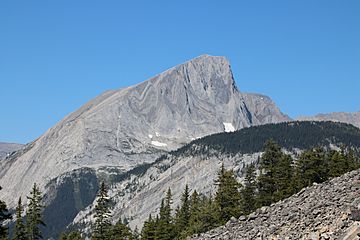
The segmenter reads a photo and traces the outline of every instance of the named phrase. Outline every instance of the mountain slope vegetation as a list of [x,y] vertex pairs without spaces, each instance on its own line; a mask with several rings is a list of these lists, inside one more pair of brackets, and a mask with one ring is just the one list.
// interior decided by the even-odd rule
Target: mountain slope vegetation
[[306,149],[318,146],[322,146],[332,144],[338,145],[345,144],[343,145],[354,147],[358,149],[360,145],[360,129],[349,124],[333,122],[296,121],[294,122],[288,122],[273,124],[268,124],[246,128],[230,133],[219,133],[204,137],[193,141],[189,144],[172,153],[179,156],[185,154],[206,154],[211,150],[215,150],[220,153],[227,154],[238,154],[236,153],[249,154],[261,151],[265,143],[268,139],[272,139],[285,149]]

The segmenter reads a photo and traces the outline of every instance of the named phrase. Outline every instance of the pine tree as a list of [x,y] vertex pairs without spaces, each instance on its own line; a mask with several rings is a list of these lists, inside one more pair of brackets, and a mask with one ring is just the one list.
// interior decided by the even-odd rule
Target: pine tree
[[40,228],[40,226],[46,226],[42,219],[42,212],[44,207],[41,202],[42,202],[42,194],[36,184],[35,182],[29,196],[27,196],[28,202],[29,200],[28,207],[26,214],[26,226],[29,240],[34,240],[43,239],[42,234]]
[[353,148],[347,148],[345,152],[345,159],[347,160],[347,164],[348,168],[347,167],[346,171],[350,171],[355,170],[359,168],[360,168],[360,159],[356,154]]
[[96,220],[95,221],[95,227],[92,235],[92,239],[101,240],[106,240],[107,238],[107,234],[111,226],[110,219],[109,221],[110,215],[109,204],[110,202],[107,191],[107,188],[104,182],[102,182],[100,188],[98,195],[97,203],[95,207],[95,214],[94,216]]
[[144,222],[144,225],[141,232],[141,239],[151,240],[155,240],[156,238],[156,229],[155,222],[150,213],[148,220]]
[[120,220],[113,226],[111,226],[108,232],[107,236],[109,236],[105,239],[110,240],[134,240],[134,238],[130,228],[124,223]]
[[189,224],[187,229],[185,233],[180,237],[185,239],[186,236],[190,236],[195,234],[199,234],[207,231],[219,225],[217,220],[216,207],[212,197],[201,196],[195,191],[191,194],[190,203],[190,215]]
[[82,234],[78,231],[70,231],[72,232],[65,233],[61,233],[59,239],[60,240],[85,240],[85,238],[80,235]]
[[224,166],[223,164],[218,174],[218,179],[217,177],[216,183],[218,187],[217,192],[215,196],[215,200],[217,217],[220,224],[224,224],[232,217],[238,217],[241,213],[241,196],[239,191],[242,184],[238,183],[232,170],[225,170]]
[[173,239],[175,231],[174,230],[172,223],[171,209],[172,199],[171,189],[169,188],[166,195],[165,199],[162,200],[160,210],[159,216],[159,220],[157,224],[157,239],[162,240]]
[[[6,205],[5,202],[4,202],[0,200],[0,239],[5,238],[6,238],[8,233],[7,232],[8,228],[4,226],[3,225],[6,220],[10,220],[11,218],[11,214],[9,213]],[[0,187],[0,191],[2,189],[1,185]]]
[[23,221],[22,215],[24,210],[23,207],[21,197],[20,197],[18,201],[18,205],[16,209],[16,221],[13,236],[14,234],[13,240],[26,240],[28,239],[27,236],[25,225]]
[[188,226],[186,230],[186,236],[187,236],[200,233],[202,229],[202,225],[200,213],[201,213],[200,210],[201,206],[200,205],[200,201],[199,196],[196,190],[191,194],[190,201],[189,212],[190,214]]
[[177,212],[176,216],[175,229],[177,234],[180,235],[181,235],[182,232],[185,231],[188,226],[190,214],[190,210],[189,193],[189,189],[187,184],[181,197],[181,201],[180,206]]
[[242,197],[242,210],[244,214],[248,214],[252,212],[257,208],[255,206],[256,202],[256,198],[255,194],[256,188],[256,177],[255,166],[254,164],[250,164],[246,169],[245,181],[244,182],[244,187],[241,192]]
[[283,153],[279,160],[276,164],[273,169],[274,171],[274,176],[275,190],[273,194],[272,202],[276,202],[292,195],[295,191],[292,187],[291,181],[293,178],[295,170],[294,169],[292,165],[293,164],[293,160],[291,156]]
[[343,173],[346,172],[347,168],[348,168],[346,159],[344,155],[344,154],[334,150],[331,150],[328,154],[327,159],[329,163],[328,170],[328,176],[331,177],[335,177],[339,176]]
[[200,203],[199,201],[200,207],[200,211],[199,215],[200,221],[200,227],[196,233],[206,232],[220,225],[219,219],[218,216],[219,216],[218,211],[218,206],[215,200],[214,201],[211,195],[209,197],[203,196],[201,198]]
[[269,205],[274,201],[273,194],[277,191],[276,178],[277,176],[276,171],[276,167],[278,163],[283,156],[280,146],[270,139],[265,144],[264,148],[264,152],[260,159],[260,173],[258,179],[258,190],[257,207]]
[[301,188],[308,186],[315,182],[320,183],[326,181],[328,178],[328,167],[325,153],[324,149],[320,148],[316,148],[309,150],[305,151],[301,154],[297,163],[297,173],[301,178]]

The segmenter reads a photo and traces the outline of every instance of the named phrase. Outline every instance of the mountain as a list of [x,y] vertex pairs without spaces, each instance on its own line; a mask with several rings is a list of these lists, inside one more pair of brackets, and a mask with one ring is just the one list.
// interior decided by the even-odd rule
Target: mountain
[[21,144],[14,143],[10,143],[0,142],[0,159],[2,159],[9,155],[10,154],[18,150],[24,146]]
[[190,238],[199,240],[242,239],[338,239],[355,240],[359,238],[360,230],[360,170],[356,170],[342,176],[321,184],[315,184],[312,186],[304,189],[291,197],[267,207],[263,207],[248,216],[242,216],[238,219],[233,218],[224,226],[217,228],[198,237]]
[[[246,165],[257,162],[266,141],[271,138],[280,144],[287,151],[295,155],[302,149],[307,149],[318,146],[334,147],[344,144],[360,151],[360,129],[348,124],[328,122],[290,122],[288,123],[270,124],[245,128],[235,132],[227,133],[219,133],[195,140],[180,149],[171,152],[159,158],[153,163],[140,166],[126,175],[116,177],[109,179],[110,185],[110,197],[115,204],[112,209],[113,221],[115,222],[120,218],[127,218],[132,229],[136,227],[141,228],[143,221],[147,219],[150,213],[154,216],[158,213],[160,202],[168,188],[172,189],[174,208],[178,205],[186,183],[191,190],[196,190],[207,195],[216,191],[214,181],[222,164],[228,169],[233,169],[240,181],[243,179],[243,172]],[[92,208],[88,207],[85,211],[81,211],[74,220],[73,225],[82,227],[87,226],[91,218]]]
[[[47,207],[45,211],[49,231],[55,231],[52,227],[61,228],[74,218],[76,214],[90,204],[95,198],[99,181],[110,178],[122,178],[139,165],[153,162],[160,156],[169,151],[174,150],[197,138],[211,134],[225,131],[229,132],[249,126],[278,122],[289,121],[289,117],[281,113],[274,103],[267,97],[255,94],[244,94],[239,91],[234,81],[229,62],[223,57],[203,55],[168,70],[144,82],[134,86],[106,92],[86,104],[66,117],[36,140],[28,144],[24,148],[0,162],[0,184],[3,188],[2,194],[9,207],[15,207],[18,197],[27,195],[35,181],[45,194]],[[61,202],[67,207],[66,211],[61,211],[63,222],[50,222],[56,220],[51,218],[52,214],[57,213]]]
[[360,128],[360,111],[355,112],[350,113],[344,112],[336,112],[325,114],[318,114],[314,116],[302,116],[296,119],[301,120],[321,121],[331,121],[347,123],[351,124],[359,128]]

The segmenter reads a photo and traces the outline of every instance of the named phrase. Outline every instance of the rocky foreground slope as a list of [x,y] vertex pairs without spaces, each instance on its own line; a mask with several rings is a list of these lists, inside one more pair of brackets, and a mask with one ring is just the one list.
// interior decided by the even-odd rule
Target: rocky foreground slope
[[231,219],[226,225],[213,230],[198,237],[194,237],[189,239],[205,240],[236,239],[339,239],[355,240],[360,238],[360,170],[356,170],[322,184],[316,184],[303,190],[291,197],[268,207],[264,207],[246,217],[242,216],[238,219]]

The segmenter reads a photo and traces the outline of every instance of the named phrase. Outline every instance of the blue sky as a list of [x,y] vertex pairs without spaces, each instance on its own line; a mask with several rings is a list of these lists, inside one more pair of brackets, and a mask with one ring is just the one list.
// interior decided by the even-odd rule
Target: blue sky
[[175,65],[202,54],[223,55],[230,60],[237,84],[241,91],[263,93],[273,98],[282,111],[293,117],[333,111],[360,111],[360,0],[317,0],[285,1],[275,0],[251,1],[229,0],[133,1],[69,1],[26,1],[2,0],[0,6],[0,141],[26,143],[38,137],[62,118],[105,90],[119,88],[141,82]]

